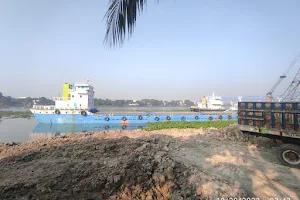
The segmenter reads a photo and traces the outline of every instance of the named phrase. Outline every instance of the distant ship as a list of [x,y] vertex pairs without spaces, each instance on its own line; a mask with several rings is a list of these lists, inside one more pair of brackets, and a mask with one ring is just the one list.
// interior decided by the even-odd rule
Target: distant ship
[[[238,110],[238,103],[233,103],[233,101],[231,101],[231,105],[228,110],[225,111],[237,112]],[[238,98],[238,102],[241,102],[242,98],[240,95]]]
[[190,110],[196,112],[205,111],[209,112],[210,111],[224,111],[226,110],[220,96],[215,96],[214,92],[213,94],[212,92],[212,96],[202,98],[202,102],[197,102],[197,106],[192,106],[191,105]]
[[[107,113],[101,112],[94,108],[94,88],[88,81],[85,83],[71,84],[65,83],[63,86],[63,93],[62,97],[54,97],[55,105],[34,105],[31,111],[36,119],[39,123],[70,124],[94,124],[103,123],[107,124],[112,123],[120,123],[124,125],[131,123],[163,122],[172,121],[199,121],[222,120],[236,120],[238,115],[229,113],[227,114],[221,113],[212,115],[208,114],[194,113],[196,114],[187,113],[157,112],[151,113],[135,112],[131,111],[130,113]],[[220,100],[217,96],[209,100],[211,106],[216,106]],[[224,109],[215,109],[220,111]]]

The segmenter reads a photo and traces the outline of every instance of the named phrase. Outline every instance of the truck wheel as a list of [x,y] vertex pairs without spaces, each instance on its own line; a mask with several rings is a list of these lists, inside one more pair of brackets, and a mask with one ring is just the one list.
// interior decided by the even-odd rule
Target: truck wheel
[[293,144],[284,144],[280,146],[277,153],[277,156],[279,160],[282,164],[287,166],[296,168],[300,168],[300,146]]

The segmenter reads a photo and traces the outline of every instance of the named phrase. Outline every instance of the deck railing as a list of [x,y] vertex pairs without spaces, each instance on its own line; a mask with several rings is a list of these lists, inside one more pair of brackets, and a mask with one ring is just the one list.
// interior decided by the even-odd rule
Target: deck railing
[[55,109],[55,106],[53,105],[49,105],[51,106],[47,105],[49,106],[41,105],[33,105],[33,109],[47,110],[51,110]]
[[87,110],[90,108],[82,107],[72,107],[68,106],[64,107],[56,107],[53,105],[33,105],[33,109],[42,110],[56,110],[54,109],[63,110]]
[[53,97],[53,99],[52,97],[53,101],[61,100],[70,100],[70,97],[69,97],[66,99],[63,97]]

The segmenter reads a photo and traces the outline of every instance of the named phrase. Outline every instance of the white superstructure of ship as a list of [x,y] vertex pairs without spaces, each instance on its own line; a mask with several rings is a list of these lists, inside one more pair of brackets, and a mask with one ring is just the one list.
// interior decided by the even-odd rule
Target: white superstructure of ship
[[225,111],[224,103],[222,101],[222,97],[218,96],[213,93],[212,92],[212,96],[204,97],[203,97],[201,102],[197,102],[197,106],[191,106],[190,110],[193,111],[197,112],[202,111]]

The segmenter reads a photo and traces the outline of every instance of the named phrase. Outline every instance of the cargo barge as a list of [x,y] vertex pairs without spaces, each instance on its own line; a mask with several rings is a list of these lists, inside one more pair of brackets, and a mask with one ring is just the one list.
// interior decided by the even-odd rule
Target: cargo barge
[[145,113],[139,112],[124,112],[113,113],[101,112],[94,108],[94,87],[88,82],[81,84],[71,84],[65,83],[63,86],[63,93],[62,97],[54,97],[55,105],[46,106],[44,105],[34,105],[31,111],[36,119],[39,123],[70,124],[94,124],[103,123],[107,124],[114,123],[119,123],[123,124],[134,123],[160,122],[175,121],[200,121],[223,120],[237,120],[237,115],[233,113],[220,112],[218,113],[193,113],[159,112],[149,112]]
[[100,123],[96,124],[52,124],[40,123],[35,126],[35,127],[32,132],[33,133],[43,134],[47,133],[54,134],[64,134],[73,133],[86,132],[90,132],[108,130],[128,130],[145,129],[147,128],[147,124],[139,123],[134,123],[126,124],[128,125],[118,123],[116,124],[104,124]]

